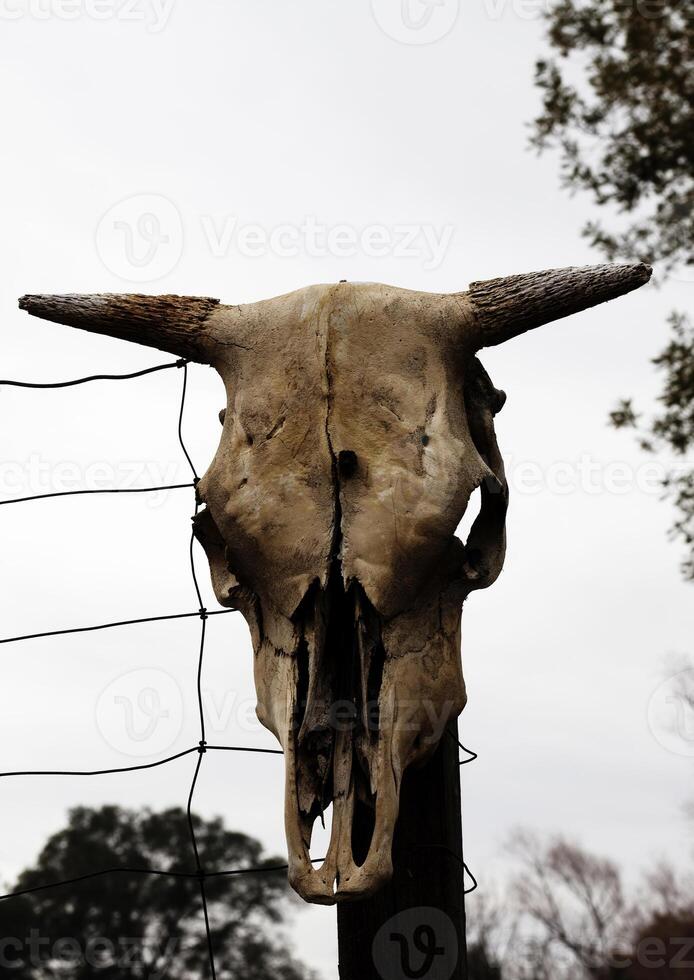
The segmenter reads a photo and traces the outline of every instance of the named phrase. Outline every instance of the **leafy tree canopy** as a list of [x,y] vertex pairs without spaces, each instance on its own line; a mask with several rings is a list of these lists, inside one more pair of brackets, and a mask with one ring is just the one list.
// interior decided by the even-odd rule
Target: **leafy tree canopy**
[[652,362],[666,375],[659,401],[662,409],[643,426],[631,399],[623,399],[610,414],[610,419],[615,428],[632,428],[638,432],[641,447],[648,452],[671,451],[678,462],[670,468],[663,480],[664,491],[674,502],[679,513],[673,527],[673,533],[684,541],[687,553],[682,566],[685,578],[694,581],[694,474],[687,459],[694,445],[694,325],[689,318],[681,314],[673,313],[669,320],[672,330],[670,343]]
[[561,0],[548,13],[548,39],[557,57],[540,60],[536,66],[536,82],[543,95],[543,111],[535,121],[532,142],[541,150],[554,145],[560,149],[563,182],[569,189],[590,191],[598,205],[612,205],[631,219],[625,228],[606,230],[601,224],[589,223],[584,232],[608,259],[662,260],[670,265],[694,263],[694,55],[692,49],[691,9],[680,0]]
[[[532,142],[538,150],[559,149],[563,182],[571,191],[585,190],[611,215],[608,228],[597,222],[588,223],[583,232],[607,259],[661,261],[664,271],[676,270],[694,283],[694,60],[691,4],[681,0],[560,0],[547,12],[547,36],[552,56],[537,62],[535,81],[542,95],[542,112],[533,123]],[[686,315],[676,312],[671,315],[672,340],[653,363],[665,374],[658,414],[642,425],[630,398],[622,401],[610,415],[613,426],[638,428],[641,447],[651,452],[673,451],[678,464],[668,468],[663,480],[664,493],[674,501],[679,515],[672,530],[687,546],[683,570],[686,579],[694,580],[694,467],[690,458],[694,443],[694,326]]]
[[[41,891],[0,903],[0,974],[20,980],[124,980],[185,980],[207,974],[208,952],[198,881],[194,878],[124,873],[116,873]],[[131,811],[111,805],[96,809],[78,807],[70,812],[68,825],[48,839],[35,865],[21,873],[13,891],[78,877],[107,868],[150,868],[183,873],[193,870],[191,844],[185,811],[180,809]],[[206,887],[218,980],[307,980],[312,975],[293,958],[280,930],[290,911],[285,872],[265,872],[207,879]],[[248,867],[269,868],[284,862],[264,856],[258,840],[226,829],[219,818],[206,821],[193,817],[202,864],[206,872]]]

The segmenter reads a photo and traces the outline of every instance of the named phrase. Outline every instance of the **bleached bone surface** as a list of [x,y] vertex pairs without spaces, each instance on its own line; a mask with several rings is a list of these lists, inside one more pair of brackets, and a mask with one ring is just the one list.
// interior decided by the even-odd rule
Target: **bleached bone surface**
[[[475,355],[480,346],[499,343],[526,330],[634,289],[649,277],[645,266],[601,267],[532,274],[474,284],[467,294],[428,294],[375,284],[323,284],[248,306],[224,306],[205,298],[122,296],[24,297],[22,306],[37,315],[146,344],[214,365],[228,391],[219,450],[197,488],[204,505],[194,525],[208,556],[216,596],[222,604],[242,611],[253,637],[259,720],[278,737],[286,756],[285,818],[291,883],[306,900],[325,904],[369,895],[388,879],[401,780],[406,767],[424,761],[435,749],[448,721],[462,710],[466,697],[460,659],[460,608],[469,591],[492,584],[504,560],[507,488],[492,419],[504,402]],[[313,822],[333,803],[332,839],[323,867],[313,868],[308,853]],[[351,827],[356,806],[371,814],[373,832],[368,854],[353,855]],[[474,490],[481,491],[481,509],[465,545],[454,535]]]

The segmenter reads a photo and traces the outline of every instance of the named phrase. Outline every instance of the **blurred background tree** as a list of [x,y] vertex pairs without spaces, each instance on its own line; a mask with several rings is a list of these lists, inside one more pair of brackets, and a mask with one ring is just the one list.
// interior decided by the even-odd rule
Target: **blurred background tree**
[[[503,906],[496,898],[490,898],[486,892],[476,892],[472,907],[474,911],[470,921],[466,921],[468,964],[468,980],[503,980],[502,962],[503,958],[504,933]],[[466,906],[466,919],[470,918]]]
[[632,895],[627,894],[620,869],[614,864],[561,837],[544,837],[520,831],[510,840],[508,848],[516,863],[516,872],[502,899],[481,896],[469,902],[470,980],[616,980],[694,980],[694,881],[666,864],[655,865]]
[[520,931],[532,937],[538,963],[549,975],[597,977],[611,950],[630,929],[620,873],[613,862],[592,855],[562,838],[543,840],[529,833],[517,833],[510,843],[510,850],[520,863],[522,870],[514,882],[513,891],[517,910],[516,917],[520,914],[528,928]]
[[[0,902],[0,975],[23,980],[126,980],[185,980],[205,974],[208,952],[197,879],[118,872]],[[178,808],[161,812],[124,810],[113,805],[95,809],[80,807],[71,810],[67,826],[48,839],[35,865],[21,873],[12,890],[21,890],[110,868],[146,868],[190,872],[192,852],[186,813]],[[293,958],[282,931],[293,906],[300,909],[300,903],[289,895],[285,871],[263,871],[258,873],[208,879],[206,887],[218,980],[309,980],[314,975]],[[258,840],[226,829],[220,819],[206,820],[193,817],[201,859],[206,871],[240,868],[271,868],[284,863],[280,858],[264,856]]]
[[[586,191],[610,216],[606,225],[591,220],[583,229],[584,236],[610,261],[622,259],[658,262],[662,271],[694,283],[694,63],[690,5],[680,0],[560,0],[547,11],[547,38],[552,55],[537,62],[535,80],[543,98],[542,111],[533,124],[531,142],[538,151],[559,150],[562,185],[571,191]],[[685,313],[676,312],[670,317],[671,341],[653,362],[665,374],[660,399],[662,410],[642,426],[631,399],[623,399],[610,416],[613,426],[637,428],[643,450],[672,452],[675,459],[663,481],[664,493],[673,500],[679,515],[672,530],[685,544],[684,576],[694,581],[694,326]]]

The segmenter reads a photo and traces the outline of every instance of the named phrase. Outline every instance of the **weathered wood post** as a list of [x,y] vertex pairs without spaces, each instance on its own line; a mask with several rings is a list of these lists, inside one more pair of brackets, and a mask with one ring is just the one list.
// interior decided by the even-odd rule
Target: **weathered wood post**
[[[339,980],[400,980],[417,977],[421,980],[467,980],[464,894],[465,888],[462,841],[460,776],[457,722],[451,722],[433,758],[421,769],[412,768],[405,775],[401,792],[401,807],[394,838],[394,870],[391,882],[370,898],[338,905]],[[358,847],[361,826],[354,827]]]

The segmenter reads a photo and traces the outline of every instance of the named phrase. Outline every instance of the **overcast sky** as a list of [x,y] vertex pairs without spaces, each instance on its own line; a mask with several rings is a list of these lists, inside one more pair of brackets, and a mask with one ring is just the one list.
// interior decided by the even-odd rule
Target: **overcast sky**
[[[99,372],[126,372],[168,360],[154,351],[31,319],[15,306],[23,292],[178,292],[246,303],[316,282],[371,280],[431,291],[458,291],[477,278],[601,260],[579,236],[590,204],[559,189],[556,159],[527,151],[527,124],[537,109],[532,64],[543,48],[538,4],[516,0],[443,0],[435,6],[389,0],[271,2],[152,0],[0,0],[2,108],[2,377],[54,381]],[[691,845],[680,807],[692,793],[692,759],[663,726],[661,681],[665,656],[692,651],[692,595],[678,575],[679,548],[665,537],[674,512],[659,500],[654,472],[626,434],[608,429],[606,415],[619,396],[632,394],[651,407],[658,380],[648,360],[664,345],[668,309],[691,306],[692,283],[673,281],[660,291],[652,287],[487,351],[483,363],[509,398],[496,426],[512,484],[507,563],[494,588],[470,597],[463,616],[463,660],[471,700],[461,720],[461,736],[481,757],[463,771],[465,854],[483,889],[505,873],[502,843],[515,825],[564,833],[621,862],[631,875],[658,855],[688,859]],[[197,742],[194,688],[199,623],[190,620],[0,646],[0,769],[117,766],[152,760]],[[2,636],[195,609],[187,560],[191,493],[184,490],[161,495],[94,496],[0,507]],[[190,479],[175,436],[182,372],[171,370],[126,383],[104,382],[57,392],[2,388],[1,498],[79,487],[153,485]],[[0,878],[8,885],[75,804],[184,805],[193,757],[151,772],[94,779],[17,778],[0,785]],[[257,836],[274,853],[283,853],[281,758],[222,753],[206,755],[195,808]],[[211,620],[204,686],[211,741],[272,746],[272,738],[254,722],[251,648],[244,620],[232,614]],[[193,366],[184,434],[201,473],[216,448],[224,392],[212,370]],[[296,951],[328,980],[337,977],[334,909],[309,908],[295,920]],[[208,606],[214,607],[203,555],[197,555]]]

